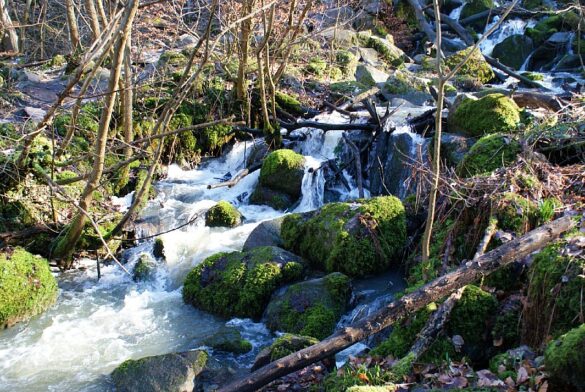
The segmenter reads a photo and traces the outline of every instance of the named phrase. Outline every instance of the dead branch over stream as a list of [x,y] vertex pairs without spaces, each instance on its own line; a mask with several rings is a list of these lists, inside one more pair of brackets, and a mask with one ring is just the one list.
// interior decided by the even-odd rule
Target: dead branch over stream
[[534,230],[487,253],[473,261],[467,262],[461,267],[432,281],[416,291],[393,302],[366,319],[344,328],[328,338],[319,343],[284,357],[261,368],[244,378],[236,381],[220,389],[219,392],[241,392],[254,391],[276,379],[336,353],[391,325],[400,319],[445,296],[518,259],[525,257],[552,242],[563,233],[575,226],[575,220],[570,217],[563,217]]

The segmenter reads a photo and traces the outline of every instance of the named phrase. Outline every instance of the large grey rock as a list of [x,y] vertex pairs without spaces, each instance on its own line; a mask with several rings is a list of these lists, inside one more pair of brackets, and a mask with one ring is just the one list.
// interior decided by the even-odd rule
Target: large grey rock
[[371,48],[360,48],[362,47],[358,48],[358,52],[362,62],[363,62],[367,65],[376,66],[380,64],[380,59],[378,53],[375,49]]
[[254,229],[252,231],[243,245],[243,251],[262,246],[268,246],[283,247],[283,242],[280,233],[283,217],[278,218],[262,222]]
[[207,361],[207,354],[205,351],[198,350],[180,353],[176,353],[147,357],[136,360],[127,360],[117,367],[112,374],[112,379],[117,392],[190,392],[194,390],[195,386],[195,379],[201,372],[204,368]]
[[463,158],[463,157],[469,150],[476,140],[472,138],[448,133],[442,133],[441,138],[441,155],[448,165],[455,167]]
[[324,31],[320,33],[320,35],[336,44],[338,48],[347,48],[353,46],[357,41],[357,34],[355,31],[347,29],[339,29],[329,28]]
[[388,79],[389,75],[375,67],[368,65],[359,65],[356,70],[355,75],[356,80],[364,85],[372,87],[378,84],[382,84]]
[[492,53],[492,57],[499,59],[500,62],[514,69],[520,69],[528,57],[532,52],[534,47],[532,39],[525,35],[518,34],[510,36],[495,46]]

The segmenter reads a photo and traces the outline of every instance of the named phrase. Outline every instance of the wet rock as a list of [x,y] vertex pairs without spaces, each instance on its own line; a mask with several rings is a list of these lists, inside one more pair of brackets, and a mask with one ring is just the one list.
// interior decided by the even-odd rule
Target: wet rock
[[241,225],[242,221],[242,216],[240,212],[231,203],[222,200],[212,207],[206,212],[205,219],[206,226],[211,227],[227,227],[232,228]]
[[38,108],[30,107],[25,107],[24,110],[27,116],[34,122],[38,122],[42,121],[42,120],[46,114],[46,111],[42,109]]
[[359,55],[361,59],[361,61],[367,65],[376,66],[380,64],[380,58],[377,51],[375,49],[371,48],[361,48],[361,46],[358,50]]
[[192,270],[186,277],[183,289],[183,298],[185,302],[211,313],[226,317],[247,317],[258,319],[263,312],[273,291],[284,284],[299,280],[304,276],[306,267],[304,261],[298,256],[277,247],[265,246],[240,252],[220,253],[210,256]]
[[475,142],[475,139],[459,135],[447,133],[442,133],[441,140],[441,154],[443,158],[449,166],[457,166],[462,160],[464,156]]
[[[404,132],[390,134],[385,132],[378,137],[375,143],[370,156],[370,161],[377,163],[371,166],[369,172],[370,186],[370,190],[373,195],[391,194],[401,198],[407,196],[415,185],[413,182],[407,183],[411,170],[409,165],[419,149],[424,155],[428,146],[428,141],[422,139],[417,135]],[[378,162],[376,157],[380,157],[382,168]]]
[[204,344],[216,350],[236,354],[244,354],[248,352],[253,348],[250,342],[242,338],[240,332],[235,328],[226,327],[221,329],[212,335],[204,339]]
[[48,261],[42,257],[33,255],[22,248],[4,248],[0,254],[0,330],[11,326],[19,322],[27,320],[49,308],[56,301],[58,290],[57,283],[50,271]]
[[307,258],[315,268],[329,272],[339,271],[352,276],[364,276],[381,272],[393,265],[402,249],[406,236],[406,228],[403,205],[397,197],[385,196],[348,203],[330,203],[311,214],[293,214],[286,216],[282,224],[281,233],[286,248]]
[[477,141],[470,149],[457,166],[456,170],[459,176],[464,177],[471,177],[475,175],[489,173],[501,167],[508,165],[516,160],[516,158],[521,151],[521,147],[518,141],[511,135],[501,134],[497,133],[484,136]]
[[350,302],[352,291],[350,280],[346,275],[339,273],[333,273],[321,278],[297,283],[284,288],[272,296],[265,313],[266,324],[270,330],[289,332],[322,339],[333,333],[335,326],[342,315],[348,308]]
[[254,371],[276,360],[284,357],[292,353],[315,344],[320,341],[312,337],[290,334],[285,334],[282,336],[277,338],[270,346],[263,349],[256,357],[253,365],[251,371]]
[[147,357],[136,360],[127,360],[117,367],[112,374],[112,379],[118,392],[190,392],[194,390],[196,383],[195,379],[201,372],[204,368],[207,361],[207,353],[203,351],[198,350],[181,353],[176,353]]
[[359,65],[356,69],[355,76],[356,80],[360,83],[367,86],[372,87],[378,84],[385,83],[389,76],[388,74],[372,66],[368,65]]
[[[460,19],[464,19],[471,16],[475,15],[481,12],[485,11],[494,7],[494,3],[493,0],[468,0],[465,4],[461,12]],[[487,15],[469,24],[478,32],[483,32],[484,28],[487,23],[488,17]]]
[[155,241],[153,245],[153,254],[155,258],[160,259],[165,259],[165,255],[164,244],[163,240],[160,237],[155,239]]
[[[472,78],[480,83],[486,83],[493,79],[495,75],[491,67],[487,62],[479,50],[475,50],[463,67],[461,67],[457,73],[458,76],[466,76]],[[457,52],[450,56],[445,60],[445,64],[449,67],[452,68],[456,66],[468,55],[472,48],[468,48]]]
[[291,150],[285,149],[281,149],[273,152],[268,155],[263,162],[260,174],[259,182],[255,190],[250,199],[251,203],[268,205],[278,209],[284,209],[289,207],[301,197],[301,189],[304,172],[304,157]]
[[147,254],[142,254],[133,269],[133,281],[143,281],[151,279],[153,277],[154,271],[156,268],[156,262]]
[[528,57],[532,52],[534,48],[532,38],[522,34],[517,34],[508,37],[504,40],[495,46],[492,53],[492,57],[499,59],[500,62],[514,69],[520,69]]
[[283,217],[278,218],[262,222],[251,232],[243,246],[243,250],[248,250],[262,246],[270,246],[283,247],[283,242],[280,233]]

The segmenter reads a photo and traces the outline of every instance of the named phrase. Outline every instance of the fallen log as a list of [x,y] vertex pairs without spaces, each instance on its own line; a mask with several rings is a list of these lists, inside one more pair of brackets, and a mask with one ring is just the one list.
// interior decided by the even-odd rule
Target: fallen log
[[438,278],[430,282],[413,293],[406,295],[383,308],[370,317],[342,329],[319,343],[284,357],[265,366],[245,377],[219,389],[219,392],[242,392],[255,391],[259,388],[276,379],[315,362],[328,357],[344,349],[393,324],[398,320],[447,295],[520,258],[525,257],[533,252],[542,248],[576,225],[576,221],[572,218],[567,216],[540,227],[487,253],[476,260],[468,262],[454,271]]
[[498,69],[510,76],[521,81],[525,84],[531,87],[547,90],[549,90],[540,84],[516,72],[510,68],[499,62],[498,60],[486,55],[483,56],[489,64],[493,67]]
[[448,297],[430,317],[425,326],[418,335],[407,356],[413,356],[413,362],[417,361],[432,344],[439,335],[449,318],[454,307],[463,294],[464,288],[460,288]]
[[320,129],[326,132],[329,131],[333,131],[337,130],[342,131],[372,131],[376,130],[377,126],[373,124],[365,123],[367,124],[357,124],[353,123],[345,124],[338,124],[322,123],[314,121],[302,121],[293,123],[281,122],[280,123],[281,127],[285,129],[289,132],[299,129],[304,128],[311,128]]
[[347,110],[351,108],[353,105],[366,99],[378,93],[381,90],[377,87],[372,87],[372,88],[362,93],[351,99],[347,102],[339,106],[339,108],[343,110]]
[[208,190],[223,187],[228,187],[230,188],[234,186],[242,179],[249,174],[249,170],[250,169],[246,168],[242,170],[241,170],[238,174],[231,179],[231,180],[214,184],[209,184],[207,187]]

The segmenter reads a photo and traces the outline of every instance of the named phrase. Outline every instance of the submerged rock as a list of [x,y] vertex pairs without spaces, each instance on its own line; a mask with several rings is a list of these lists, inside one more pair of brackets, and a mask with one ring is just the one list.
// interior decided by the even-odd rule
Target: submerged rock
[[291,206],[301,197],[301,189],[304,172],[304,157],[291,150],[285,149],[281,149],[270,153],[264,160],[260,173],[259,183],[251,197],[251,202],[257,204],[265,204],[277,209],[285,209]]
[[176,353],[147,357],[136,360],[128,360],[124,362],[115,369],[112,374],[112,378],[117,392],[190,392],[194,390],[196,384],[195,379],[203,370],[207,361],[207,353],[203,351],[198,350],[181,353]]
[[319,339],[323,339],[333,333],[336,324],[348,308],[352,292],[350,280],[346,275],[339,273],[333,273],[321,278],[302,282],[291,285],[274,294],[266,310],[265,317],[267,327],[274,331],[281,331],[301,334]]
[[156,262],[147,254],[142,254],[137,262],[134,267],[132,272],[134,281],[143,281],[151,279],[153,275],[156,268]]
[[261,316],[272,294],[280,285],[300,279],[304,274],[305,265],[301,258],[291,253],[276,247],[267,246],[255,248],[244,252],[219,253],[209,257],[191,271],[186,277],[183,289],[183,297],[184,301],[213,314],[228,317],[249,317],[257,319]]
[[242,223],[242,216],[240,212],[231,203],[222,200],[218,202],[215,206],[211,207],[206,213],[205,218],[205,224],[210,227],[227,227],[232,228],[238,226]]
[[242,338],[241,333],[235,328],[231,327],[227,327],[221,329],[209,337],[204,340],[204,344],[216,350],[237,354],[244,354],[252,350],[252,344],[247,340]]
[[352,203],[330,203],[311,214],[292,214],[285,217],[281,232],[285,247],[307,258],[315,268],[329,272],[339,271],[352,276],[362,276],[382,271],[393,265],[398,266],[401,251],[406,242],[406,230],[405,211],[401,201],[393,196],[385,196],[364,200],[358,200]]
[[54,303],[57,297],[58,290],[57,283],[50,271],[47,260],[39,256],[34,255],[21,248],[8,249],[0,251],[0,329],[9,327],[19,322],[27,320],[44,311]]
[[254,371],[276,360],[284,357],[294,352],[318,343],[319,340],[311,337],[291,334],[287,333],[277,338],[270,346],[265,348],[257,355],[251,370]]

